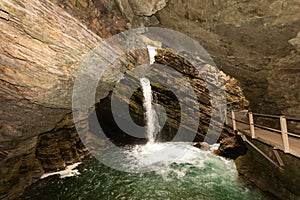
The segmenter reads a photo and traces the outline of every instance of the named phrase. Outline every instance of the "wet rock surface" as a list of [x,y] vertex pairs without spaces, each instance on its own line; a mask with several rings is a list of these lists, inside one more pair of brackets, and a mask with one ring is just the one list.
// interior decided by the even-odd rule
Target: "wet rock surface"
[[206,151],[210,151],[211,149],[211,148],[208,143],[202,142],[196,142],[198,143],[194,144],[194,146],[201,149],[202,150]]
[[237,159],[239,156],[244,155],[247,153],[247,148],[242,140],[239,136],[231,136],[229,137],[224,138],[220,141],[220,145],[218,149],[218,150],[215,151],[216,154],[227,158],[233,159]]

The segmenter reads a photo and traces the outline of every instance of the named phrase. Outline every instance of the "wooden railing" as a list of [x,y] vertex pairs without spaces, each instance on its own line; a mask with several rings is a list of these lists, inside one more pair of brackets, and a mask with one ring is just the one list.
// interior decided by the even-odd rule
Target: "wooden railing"
[[[286,153],[290,153],[291,148],[290,147],[290,143],[289,141],[290,137],[296,138],[299,139],[299,146],[300,144],[300,135],[295,133],[288,132],[287,120],[289,121],[300,122],[300,119],[296,118],[281,116],[272,115],[255,113],[249,112],[248,110],[242,111],[233,111],[232,109],[230,116],[226,116],[231,119],[232,123],[232,127],[234,131],[239,131],[239,126],[238,128],[237,122],[244,124],[249,126],[249,130],[251,138],[256,138],[257,136],[256,131],[257,131],[256,127],[260,129],[265,130],[279,134],[281,134],[282,144],[282,150]],[[275,128],[268,127],[263,125],[257,124],[254,123],[254,116],[259,117],[267,118],[278,119],[280,124],[280,130]],[[244,114],[244,116],[247,116],[248,120],[246,121],[237,118],[237,117],[238,112],[240,114]],[[299,155],[300,151],[296,154]],[[228,123],[228,120],[225,121]]]

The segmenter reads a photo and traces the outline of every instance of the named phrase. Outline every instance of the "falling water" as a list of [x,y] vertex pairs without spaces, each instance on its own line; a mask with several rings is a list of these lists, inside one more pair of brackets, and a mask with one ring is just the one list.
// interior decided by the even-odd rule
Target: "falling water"
[[158,125],[157,120],[157,116],[152,104],[152,92],[150,83],[149,79],[145,78],[141,78],[140,80],[142,87],[144,99],[144,101],[143,105],[146,112],[145,117],[146,115],[146,126],[148,142],[150,143],[154,143],[155,139],[155,134],[157,130]]
[[150,64],[153,64],[155,61],[155,56],[157,52],[156,51],[156,47],[149,45],[147,45],[148,52],[149,56]]
[[[240,182],[233,160],[228,160],[213,154],[215,146],[211,146],[211,151],[204,151],[194,147],[189,142],[177,142],[155,143],[156,134],[159,130],[157,114],[152,103],[152,92],[150,82],[147,78],[141,78],[140,81],[142,87],[144,99],[144,105],[146,120],[146,127],[148,142],[146,145],[140,145],[132,146],[122,149],[118,147],[112,147],[106,150],[102,156],[104,163],[113,163],[114,169],[104,165],[94,158],[86,159],[83,164],[79,166],[80,176],[61,180],[46,178],[31,187],[24,195],[22,199],[30,199],[34,200],[45,199],[53,200],[60,199],[153,199],[184,199],[191,200],[195,199],[212,200],[210,199],[219,200],[228,199],[237,200],[241,199],[254,200],[267,200],[258,190]],[[131,173],[133,172],[145,172],[143,173]]]
[[34,200],[47,199],[51,200],[62,199],[88,199],[92,200],[105,199],[181,199],[192,200],[196,199],[211,200],[222,200],[226,199],[235,200],[245,199],[246,200],[267,200],[257,189],[242,183],[239,179],[233,160],[228,160],[212,153],[218,146],[211,146],[211,151],[204,151],[193,146],[188,142],[175,142],[155,143],[155,134],[158,130],[157,116],[152,104],[152,94],[150,82],[147,78],[141,78],[141,82],[144,98],[144,105],[146,112],[146,119],[147,135],[149,142],[145,145],[127,146],[125,149],[114,146],[106,149],[103,153],[102,158],[103,163],[107,163],[114,164],[106,166],[94,158],[86,159],[76,172],[81,172],[74,174],[80,176],[58,180],[57,177],[49,178],[44,179],[27,190],[22,199],[29,199]]

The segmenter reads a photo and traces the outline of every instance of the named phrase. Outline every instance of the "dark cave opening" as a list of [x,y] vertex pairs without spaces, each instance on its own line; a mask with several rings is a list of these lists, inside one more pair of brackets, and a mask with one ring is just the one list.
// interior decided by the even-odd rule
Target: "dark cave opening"
[[[116,145],[120,146],[134,144],[143,144],[147,143],[146,132],[144,131],[132,134],[126,132],[120,128],[116,121],[116,117],[117,118],[126,124],[131,120],[137,125],[143,127],[146,125],[145,112],[143,105],[143,96],[141,87],[138,87],[133,93],[129,101],[129,112],[131,119],[126,118],[124,113],[121,111],[113,115],[113,112],[111,108],[112,100],[112,93],[107,97],[103,99],[95,105],[95,111],[99,125],[100,125],[105,136],[112,142]],[[161,116],[158,116],[159,124],[161,128],[156,137],[156,142],[163,142],[172,141],[176,134],[180,125],[181,117],[181,112],[179,102],[175,95],[172,91],[167,89],[160,85],[156,84],[151,84],[154,98],[152,103],[160,105],[164,109],[166,114],[165,119],[160,119]],[[91,131],[98,136],[97,129],[90,127]],[[158,108],[154,106],[155,110]],[[120,101],[122,100],[118,99]]]

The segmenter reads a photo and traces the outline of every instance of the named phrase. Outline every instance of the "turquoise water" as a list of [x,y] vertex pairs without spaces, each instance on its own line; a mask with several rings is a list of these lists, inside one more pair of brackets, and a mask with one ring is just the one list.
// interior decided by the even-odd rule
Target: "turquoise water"
[[[56,200],[61,199],[75,200],[82,199],[93,200],[114,199],[121,200],[162,199],[221,200],[253,200],[266,199],[258,190],[250,186],[246,186],[239,178],[233,161],[225,159],[215,155],[209,151],[203,151],[194,147],[187,143],[165,143],[148,147],[142,146],[128,147],[119,155],[115,155],[110,152],[110,159],[114,160],[118,167],[125,167],[133,169],[146,168],[145,172],[136,173],[120,171],[107,166],[93,158],[87,158],[78,168],[81,174],[75,177],[60,179],[57,177],[50,177],[40,181],[27,190],[22,199]],[[155,149],[159,149],[159,157],[154,156],[152,153]]]

